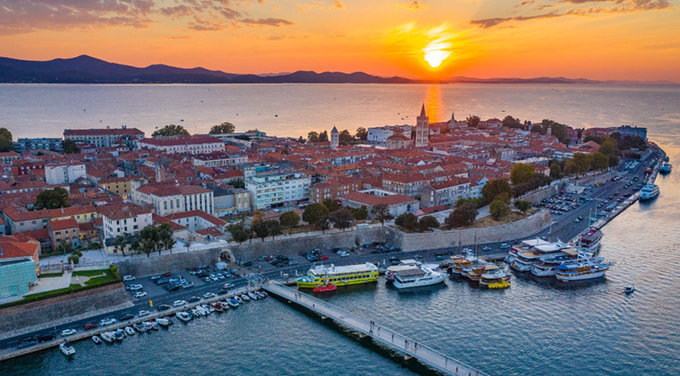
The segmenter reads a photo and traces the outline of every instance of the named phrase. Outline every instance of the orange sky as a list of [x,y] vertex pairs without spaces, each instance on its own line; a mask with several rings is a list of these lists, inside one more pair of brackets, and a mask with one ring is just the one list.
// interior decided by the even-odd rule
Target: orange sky
[[[414,78],[479,77],[525,77],[558,76],[577,78],[628,80],[680,80],[680,0],[426,0],[420,1],[346,0],[0,0],[0,56],[39,60],[86,54],[109,61],[138,66],[160,63],[184,67],[200,66],[236,73],[291,72],[297,70],[364,72],[380,75],[397,75]],[[429,51],[436,57],[446,57],[437,69],[430,67],[423,56]]]

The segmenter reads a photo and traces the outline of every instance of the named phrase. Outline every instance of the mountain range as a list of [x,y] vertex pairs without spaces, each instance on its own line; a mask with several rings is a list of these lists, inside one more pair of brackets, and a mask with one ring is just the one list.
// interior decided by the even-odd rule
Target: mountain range
[[595,80],[543,77],[526,79],[518,78],[498,78],[484,79],[465,77],[455,77],[438,81],[416,80],[400,77],[382,77],[360,72],[355,73],[299,71],[292,73],[258,75],[254,74],[236,74],[202,68],[193,68],[187,69],[158,64],[142,68],[113,63],[83,55],[74,58],[43,61],[31,61],[0,57],[0,83],[53,83],[100,84],[161,83],[313,83],[430,83],[434,82],[447,83],[595,83],[604,82]]

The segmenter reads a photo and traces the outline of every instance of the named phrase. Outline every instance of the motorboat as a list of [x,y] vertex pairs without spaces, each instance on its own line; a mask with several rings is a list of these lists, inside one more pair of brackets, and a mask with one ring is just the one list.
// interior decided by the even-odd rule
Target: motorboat
[[151,329],[157,331],[160,329],[159,324],[155,321],[150,321],[149,324],[151,325]]
[[558,280],[565,282],[593,279],[599,278],[605,276],[605,273],[610,269],[611,265],[603,262],[602,259],[598,259],[564,264],[557,266],[556,274],[555,275]]
[[237,299],[235,298],[231,298],[228,303],[233,308],[235,308],[239,306],[239,303]]
[[214,302],[216,303],[212,303],[212,306],[215,311],[219,312],[223,312],[224,310],[224,308],[221,302]]
[[635,291],[635,287],[631,285],[630,286],[626,286],[624,289],[624,292],[628,294],[629,294]]
[[122,329],[118,329],[113,333],[116,341],[122,341],[125,337],[125,331]]
[[240,296],[236,295],[231,299],[235,299],[239,304],[245,303],[244,302],[241,298]]
[[247,294],[250,298],[250,299],[254,300],[258,300],[259,298],[256,294],[252,292],[248,292]]
[[421,262],[414,259],[406,259],[399,261],[399,265],[392,265],[388,267],[385,273],[386,282],[390,283],[394,282],[395,278],[395,274],[408,270],[414,270],[418,269],[422,266],[425,266],[433,270],[439,269],[440,265],[434,264],[429,264],[425,265]]
[[480,277],[479,283],[481,288],[498,289],[504,289],[510,287],[510,280],[509,276],[496,265],[490,265],[485,268],[484,273]]
[[180,320],[184,322],[187,322],[191,320],[193,318],[186,312],[181,311],[183,312],[178,312],[176,313],[176,317]]
[[196,318],[203,316],[198,310],[194,308],[195,309],[191,309],[190,312],[193,317]]
[[259,293],[261,293],[265,298],[269,296],[268,295],[266,291],[259,291]]
[[115,339],[114,333],[109,331],[110,332],[107,332],[101,333],[101,339],[106,342],[108,343],[112,343],[116,340]]
[[394,282],[393,283],[396,288],[400,289],[429,286],[441,283],[448,277],[448,274],[434,271],[432,269],[423,266],[418,268],[418,270],[410,270],[396,273]]
[[156,323],[162,327],[169,327],[171,324],[172,326],[172,321],[166,318],[157,318],[156,321]]
[[143,323],[139,322],[141,323],[137,323],[133,324],[133,328],[137,330],[138,332],[142,333],[147,331],[146,327]]
[[641,189],[639,197],[640,201],[644,201],[651,200],[659,196],[660,192],[658,186],[654,184],[647,184]]
[[519,272],[529,272],[535,263],[539,262],[542,256],[561,253],[564,249],[570,248],[569,245],[560,241],[551,242],[538,238],[537,239],[523,240],[520,245],[512,247],[506,260],[512,269]]
[[603,237],[601,230],[595,227],[591,227],[579,236],[576,245],[577,251],[585,252],[590,254],[594,254],[600,249],[601,241]]
[[206,316],[208,315],[208,311],[203,308],[203,307],[199,305],[200,306],[196,306],[195,309],[201,317],[202,316]]
[[66,342],[59,345],[60,351],[66,356],[71,356],[75,355],[76,351],[75,349],[70,342]]
[[307,275],[294,279],[299,288],[307,288],[312,289],[317,286],[332,283],[337,286],[344,286],[352,284],[362,284],[366,283],[377,282],[379,275],[378,266],[367,262],[363,264],[340,266],[331,265],[330,267],[326,267],[320,264],[314,266],[309,270]]
[[471,267],[473,262],[473,258],[468,256],[461,255],[451,256],[452,264],[449,270],[451,276],[458,276],[462,275],[463,269]]
[[261,299],[265,299],[267,297],[266,293],[263,292],[265,291],[256,291],[256,292],[260,297]]
[[337,286],[334,285],[330,283],[326,285],[317,286],[313,288],[313,292],[317,293],[324,292],[328,292],[337,290]]
[[242,301],[247,302],[249,302],[251,300],[249,296],[245,294],[242,294],[240,297]]
[[92,341],[96,344],[101,344],[102,342],[101,338],[99,336],[95,335],[91,337]]
[[672,166],[670,163],[666,162],[665,161],[659,169],[659,173],[663,174],[667,174],[671,172],[672,170]]
[[132,327],[128,326],[129,327],[125,327],[125,333],[129,336],[135,335],[136,333],[134,329]]
[[557,266],[566,263],[577,261],[587,260],[591,257],[585,253],[576,251],[575,249],[567,248],[556,254],[549,254],[541,256],[538,262],[534,263],[531,268],[531,273],[538,277],[550,277],[555,276],[555,271]]

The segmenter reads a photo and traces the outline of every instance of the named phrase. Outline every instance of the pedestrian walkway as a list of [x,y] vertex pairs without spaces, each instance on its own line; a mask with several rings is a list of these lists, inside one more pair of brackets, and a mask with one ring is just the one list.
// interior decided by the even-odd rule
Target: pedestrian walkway
[[378,324],[323,301],[301,292],[287,287],[277,282],[270,282],[262,287],[263,289],[274,295],[281,297],[326,317],[330,318],[343,325],[371,338],[375,341],[402,353],[409,357],[417,359],[422,363],[444,374],[470,376],[487,375],[480,371],[401,334]]

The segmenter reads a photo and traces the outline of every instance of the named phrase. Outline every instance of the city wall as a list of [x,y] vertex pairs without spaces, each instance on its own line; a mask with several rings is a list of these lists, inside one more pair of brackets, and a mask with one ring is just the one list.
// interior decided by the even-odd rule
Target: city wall
[[229,251],[226,247],[222,246],[212,249],[200,250],[188,252],[168,254],[158,257],[140,257],[123,261],[116,264],[119,269],[120,275],[128,275],[143,276],[161,273],[181,271],[201,265],[213,265],[220,261],[220,255],[229,256]]

